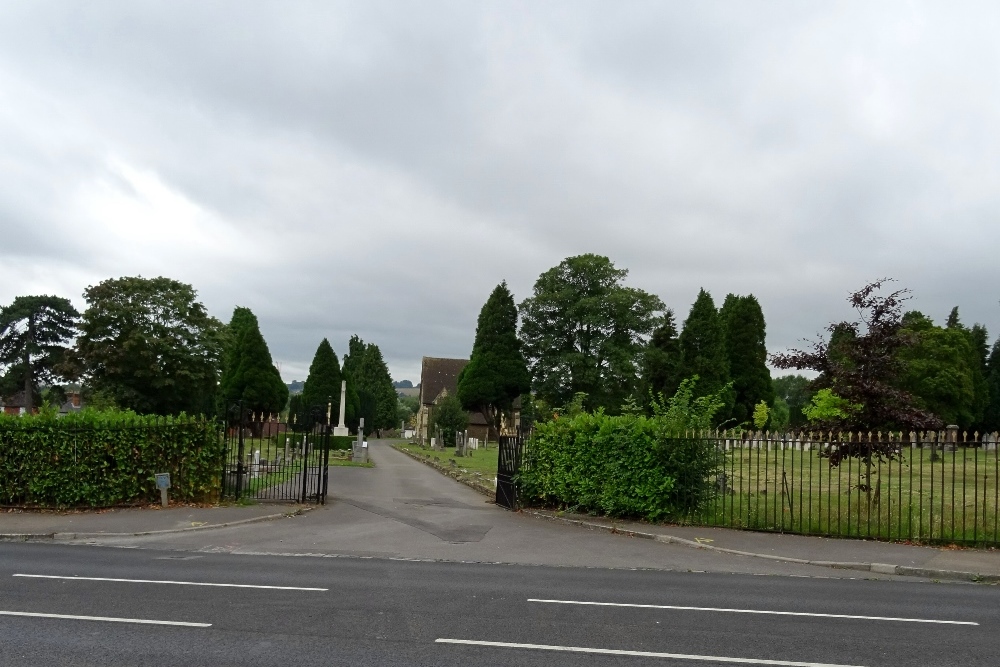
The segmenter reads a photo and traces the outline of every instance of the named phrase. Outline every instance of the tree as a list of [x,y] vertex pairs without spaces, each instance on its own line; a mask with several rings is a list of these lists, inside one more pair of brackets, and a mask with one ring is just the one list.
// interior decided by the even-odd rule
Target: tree
[[766,328],[763,312],[758,301],[753,295],[741,296],[729,294],[720,311],[729,376],[733,383],[734,403],[729,416],[738,425],[752,420],[757,406],[762,401],[769,407],[774,401],[775,395],[769,371],[767,367]]
[[989,403],[988,387],[986,379],[986,359],[988,350],[987,345],[988,335],[985,326],[976,323],[971,329],[961,323],[959,317],[959,310],[957,306],[951,311],[946,329],[959,332],[965,336],[968,342],[966,353],[966,363],[968,367],[973,387],[973,398],[967,405],[970,418],[965,424],[958,424],[964,428],[980,427],[984,413]]
[[197,292],[189,285],[166,278],[124,277],[105,281],[84,291],[88,307],[83,316],[77,346],[86,379],[91,389],[112,399],[120,407],[151,414],[208,413],[213,410],[224,337],[222,323],[208,315],[203,305],[196,300]]
[[904,331],[911,339],[911,344],[899,351],[903,367],[898,386],[915,397],[919,406],[935,415],[947,424],[956,424],[966,429],[977,419],[981,419],[982,411],[976,412],[976,385],[973,364],[978,365],[968,332],[958,325],[945,328],[935,326],[931,320],[918,311],[912,311],[903,316]]
[[495,288],[482,308],[478,318],[477,329],[469,363],[462,370],[458,379],[457,396],[464,409],[481,413],[498,438],[502,414],[511,411],[515,399],[530,390],[530,378],[517,334],[518,313],[512,295],[504,281]]
[[616,412],[626,397],[635,391],[638,373],[637,363],[649,335],[659,323],[659,314],[664,308],[661,299],[640,289],[622,285],[628,270],[617,269],[607,257],[587,254],[565,259],[557,266],[541,274],[534,286],[533,295],[520,304],[521,320],[520,335],[536,395],[552,406],[567,404],[577,392],[586,392],[589,409],[602,407]]
[[839,340],[834,343],[821,340],[814,343],[809,351],[796,350],[771,356],[773,365],[781,369],[809,369],[819,372],[815,389],[827,388],[850,404],[861,406],[858,410],[822,423],[821,428],[869,431],[895,429],[918,430],[941,428],[941,419],[918,407],[915,397],[899,388],[903,367],[901,351],[915,342],[903,330],[901,305],[910,297],[907,289],[897,290],[886,296],[877,293],[889,279],[882,279],[871,283],[849,296],[848,301],[859,313],[860,321],[830,324],[827,329],[832,333],[839,331]]
[[447,394],[432,408],[431,423],[432,433],[440,428],[441,440],[438,446],[455,446],[455,431],[464,431],[468,425],[468,414],[463,408],[456,395]]
[[6,367],[0,393],[7,395],[23,390],[25,411],[29,413],[33,410],[41,382],[49,382],[60,376],[57,370],[64,361],[67,353],[66,345],[76,332],[76,320],[80,315],[67,299],[54,296],[19,296],[10,305],[0,309],[0,367]]
[[1000,431],[1000,336],[992,346],[987,362],[987,369],[986,374],[989,402],[984,412],[983,431],[989,433]]
[[397,396],[387,367],[378,346],[374,344],[365,344],[361,338],[354,334],[349,342],[349,351],[344,360],[343,371],[348,381],[348,389],[353,385],[357,393],[359,407],[358,416],[365,419],[365,434],[395,426],[397,411]]
[[679,387],[682,379],[680,374],[681,360],[681,352],[673,310],[667,309],[664,314],[660,325],[654,330],[650,339],[643,352],[640,388],[640,401],[645,404],[658,395],[669,397],[674,395]]
[[237,307],[227,328],[227,336],[220,385],[220,398],[226,410],[238,401],[242,401],[244,409],[257,414],[278,414],[284,409],[289,397],[288,387],[282,380],[260,331],[257,319],[248,308]]
[[[778,411],[778,401],[783,401],[788,412],[788,418],[784,424],[793,429],[802,428],[807,421],[802,409],[810,402],[812,395],[810,388],[810,380],[802,375],[795,374],[773,378],[772,385],[776,396],[775,401],[775,411]],[[776,424],[773,428],[779,428]]]
[[[341,389],[343,378],[338,357],[327,339],[323,338],[315,353],[300,397],[296,403],[294,417],[296,424],[307,430],[313,427],[313,413],[317,411],[322,414],[324,423],[329,402],[331,411],[331,422],[339,424]],[[348,400],[345,412],[345,421],[355,418],[352,410],[350,415],[346,414],[352,406]]]
[[[702,288],[692,307],[679,338],[681,357],[680,375],[686,379],[697,375],[700,379],[694,390],[701,396],[713,395],[721,391],[730,381],[728,365],[726,358],[724,328],[711,295]],[[719,412],[720,416],[725,417],[733,407],[733,393],[729,391],[724,394],[727,405]]]

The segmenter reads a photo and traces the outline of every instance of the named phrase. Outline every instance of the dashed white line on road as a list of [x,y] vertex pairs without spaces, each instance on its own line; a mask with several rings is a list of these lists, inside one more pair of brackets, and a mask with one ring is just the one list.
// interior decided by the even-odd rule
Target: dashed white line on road
[[158,584],[221,587],[278,590],[312,591],[325,592],[328,588],[299,587],[266,585],[216,583],[158,580],[91,577],[73,576],[63,576],[28,574],[13,574],[13,577],[66,580],[112,582]]
[[7,611],[0,611],[0,616],[30,617],[56,619],[80,620],[138,624],[176,626],[205,628],[211,627],[211,623],[203,623],[141,619],[124,618],[58,614],[27,612]]
[[723,663],[731,663],[753,665],[766,665],[782,667],[859,667],[857,666],[810,662],[761,659],[674,653],[607,649],[583,647],[550,645],[438,638],[434,642],[439,643],[504,648],[514,648],[566,652],[657,658]]
[[804,612],[707,607],[668,605],[623,603],[540,599],[527,599],[528,602],[575,605],[618,607],[652,609],[736,613],[827,618],[901,622],[979,626],[978,622],[897,617]]

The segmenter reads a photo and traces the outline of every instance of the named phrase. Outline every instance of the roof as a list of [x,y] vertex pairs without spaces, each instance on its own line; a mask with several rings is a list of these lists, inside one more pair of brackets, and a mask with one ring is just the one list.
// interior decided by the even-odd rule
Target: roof
[[447,392],[454,396],[457,389],[458,376],[462,369],[469,363],[469,359],[458,359],[423,357],[422,361],[420,399],[423,405],[433,404],[443,391]]

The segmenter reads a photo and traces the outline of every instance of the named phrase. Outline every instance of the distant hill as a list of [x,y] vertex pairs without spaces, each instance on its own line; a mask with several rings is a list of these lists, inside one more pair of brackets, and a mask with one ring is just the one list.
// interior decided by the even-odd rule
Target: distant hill
[[401,381],[397,381],[393,382],[393,386],[398,389],[403,388],[412,388],[414,386],[410,380],[403,380]]
[[289,389],[290,394],[299,394],[303,391],[304,385],[304,381],[295,380],[287,385]]

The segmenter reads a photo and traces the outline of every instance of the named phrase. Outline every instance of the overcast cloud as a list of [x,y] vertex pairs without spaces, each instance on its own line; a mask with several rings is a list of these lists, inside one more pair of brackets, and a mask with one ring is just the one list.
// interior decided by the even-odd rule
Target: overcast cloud
[[771,351],[801,344],[831,321],[851,317],[844,297],[871,279],[890,275],[915,292],[912,305],[941,322],[956,304],[966,323],[981,322],[1000,335],[997,251],[1000,246],[1000,6],[995,3],[833,2],[314,2],[6,2],[0,12],[0,304],[26,293],[68,296],[81,308],[83,288],[111,277],[164,275],[191,283],[214,315],[227,322],[235,304],[252,308],[286,380],[303,379],[319,340],[326,336],[342,355],[353,332],[381,347],[395,378],[417,381],[421,356],[468,356],[479,309],[495,285],[506,278],[518,301],[528,296],[538,275],[568,256],[596,251],[630,271],[628,283],[659,295],[683,320],[702,285],[720,302],[727,292],[756,294],[765,310]]

